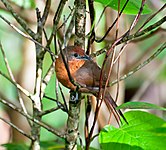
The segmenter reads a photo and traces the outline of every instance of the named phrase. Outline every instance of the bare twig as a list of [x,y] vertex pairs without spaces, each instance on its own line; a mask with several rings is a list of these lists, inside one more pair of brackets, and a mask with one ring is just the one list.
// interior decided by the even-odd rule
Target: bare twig
[[40,43],[28,35],[26,34],[15,26],[15,25],[11,23],[1,15],[0,14],[0,18],[3,20],[11,27],[17,32],[24,37],[28,39],[38,45],[42,48],[49,52],[49,53],[51,56],[52,57],[55,59],[56,55],[49,49],[46,47],[45,47]]
[[1,1],[5,6],[8,10],[13,16],[25,31],[34,39],[35,39],[35,33],[28,27],[26,22],[15,12],[7,0],[1,0]]
[[1,75],[6,79],[11,82],[15,87],[16,85],[16,88],[20,90],[22,93],[33,101],[34,100],[34,96],[28,91],[22,87],[17,83],[13,82],[9,77],[2,72],[0,70],[0,75]]
[[143,27],[152,19],[160,12],[164,9],[165,9],[166,5],[165,3],[161,8],[147,19],[144,23],[138,30],[136,33],[137,33],[142,30]]
[[[116,23],[118,19],[117,17],[115,20],[106,32],[104,36],[100,39],[99,40],[97,39],[94,40],[99,43],[103,41],[104,39],[108,34]],[[119,14],[119,18],[121,16],[123,12],[129,1],[130,0],[126,0],[126,1],[123,7],[122,8],[122,9]]]
[[28,138],[32,140],[34,140],[33,136],[29,135],[26,133],[21,129],[15,125],[11,122],[1,117],[0,116],[0,120],[4,121],[6,123],[12,127],[20,133]]
[[[1,42],[0,43],[0,47],[3,57],[6,67],[8,71],[10,77],[13,82],[13,83],[17,84],[16,80],[15,80],[14,76],[10,67],[6,56],[3,48]],[[19,101],[24,112],[27,114],[27,111],[24,103],[19,90],[17,88],[17,90]],[[28,122],[31,126],[31,122],[28,121]]]
[[[157,49],[157,51],[142,63],[138,65],[138,66],[133,69],[128,73],[120,77],[119,81],[122,81],[123,80],[134,74],[136,72],[142,68],[146,65],[148,64],[154,59],[164,50],[165,50],[166,46],[166,41],[164,44],[163,43],[159,49]],[[117,83],[118,81],[116,80],[110,83],[111,86]]]
[[40,116],[43,116],[51,113],[60,109],[59,107],[55,108],[51,108],[51,109],[40,112]]
[[[166,16],[164,16],[164,17],[160,19],[160,20],[155,23],[151,25],[145,29],[137,33],[132,34],[127,36],[123,38],[122,37],[118,39],[120,40],[115,44],[118,45],[130,40],[134,40],[139,37],[144,36],[148,36],[148,35],[152,33],[150,32],[154,32],[153,30],[163,24],[166,20]],[[105,47],[92,54],[91,53],[91,57],[95,57],[105,52],[107,52],[107,50],[113,45],[111,44],[110,44]]]
[[58,137],[65,138],[66,135],[63,133],[57,130],[56,130],[52,127],[43,122],[38,120],[34,118],[28,114],[25,114],[22,110],[22,109],[16,107],[15,105],[8,101],[1,98],[0,97],[0,102],[7,106],[16,111],[30,120],[44,128],[49,131],[58,136]]
[[56,38],[57,26],[59,22],[63,9],[67,0],[61,0],[59,4],[56,12],[53,20],[53,29],[51,34],[48,40],[47,45],[46,47],[50,45],[52,41],[53,37],[54,37],[55,50],[55,54],[57,54],[56,43]]

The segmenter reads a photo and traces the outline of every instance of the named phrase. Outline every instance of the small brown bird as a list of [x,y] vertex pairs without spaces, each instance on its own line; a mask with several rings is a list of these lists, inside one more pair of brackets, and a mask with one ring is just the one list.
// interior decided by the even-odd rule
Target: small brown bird
[[[95,96],[98,97],[99,91],[100,77],[101,69],[89,56],[85,54],[84,50],[80,47],[76,46],[67,46],[63,51],[63,53],[66,58],[70,73],[75,82],[79,84],[82,87],[78,90],[83,93],[91,93]],[[61,53],[56,60],[55,63],[55,69],[57,78],[60,83],[66,87],[72,90],[76,90],[76,86],[72,84],[68,76],[68,75]],[[104,101],[107,106],[109,110],[111,110],[116,118],[117,119],[119,119],[121,115],[122,117],[126,122],[126,120],[120,110],[117,111],[116,109],[117,105],[116,104],[109,93],[107,89],[105,93]],[[106,80],[106,78],[104,78],[103,81],[104,83]]]

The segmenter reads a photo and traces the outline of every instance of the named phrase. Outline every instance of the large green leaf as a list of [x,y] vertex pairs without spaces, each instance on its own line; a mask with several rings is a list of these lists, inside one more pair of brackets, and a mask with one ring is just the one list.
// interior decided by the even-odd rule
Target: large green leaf
[[117,109],[154,109],[166,111],[166,108],[158,106],[158,105],[153,104],[145,102],[126,102],[128,103],[124,103],[116,108]]
[[[141,6],[141,4],[142,0],[129,0],[129,1],[123,12],[123,13],[127,14],[131,14],[133,15],[137,14]],[[118,0],[95,0],[95,1],[100,3],[104,5],[104,6],[108,6],[116,10],[118,10]],[[144,6],[142,14],[147,14],[151,13],[151,11],[149,7],[148,7],[146,3],[145,6]],[[127,0],[120,0],[120,10],[122,9],[126,1]]]
[[161,150],[165,150],[166,144],[166,122],[162,119],[152,114],[146,112],[140,111],[129,111],[124,114],[124,115],[128,122],[128,124],[124,122],[122,126],[120,128],[116,128],[112,126],[107,126],[100,132],[99,137],[99,141],[101,145],[102,149],[107,150],[111,148],[111,149],[118,150],[129,150],[127,149],[136,150],[156,150],[160,149]]
[[28,146],[23,143],[22,144],[20,143],[8,143],[1,146],[7,147],[5,148],[8,150],[29,150]]

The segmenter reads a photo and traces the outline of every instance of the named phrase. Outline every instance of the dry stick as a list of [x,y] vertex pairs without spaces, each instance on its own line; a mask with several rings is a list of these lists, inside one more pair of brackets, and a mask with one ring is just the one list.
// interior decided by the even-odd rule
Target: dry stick
[[26,22],[16,13],[10,5],[8,1],[6,0],[1,0],[1,1],[13,16],[23,29],[34,39],[35,39],[35,33],[28,27]]
[[7,106],[16,111],[27,118],[28,119],[39,125],[47,130],[52,133],[58,136],[59,137],[64,138],[67,136],[63,133],[60,133],[60,131],[56,130],[52,127],[43,122],[38,120],[34,118],[28,114],[26,114],[21,110],[23,109],[18,108],[13,104],[10,102],[8,102],[8,101],[1,98],[0,97],[0,102]]
[[[109,50],[108,52],[107,50],[106,56],[105,58],[102,67],[103,65],[100,77],[100,83],[99,98],[102,93],[102,96],[104,99],[106,90],[109,80],[112,70],[114,63],[113,64],[115,57],[115,52],[114,48],[115,48],[117,42],[121,40],[121,38],[118,39],[114,42]],[[108,58],[112,50],[113,50],[112,58],[112,62],[111,62],[109,71],[107,80],[106,81],[104,91],[105,92],[101,93],[102,83],[103,82],[102,79],[103,73],[103,69]],[[130,28],[127,32],[128,33],[130,32],[135,25],[136,20],[139,15],[140,17],[141,10],[142,12],[141,8],[143,7],[141,4],[140,12],[139,10],[138,14],[132,24]],[[113,109],[113,111],[112,111],[118,123],[118,120],[120,120],[120,117],[117,111]],[[122,12],[123,11],[121,11],[117,18],[115,22],[117,22],[117,21],[119,18]],[[101,105],[103,101],[102,99],[99,105],[98,109],[100,109]],[[127,4],[128,1],[126,1],[126,3],[122,9],[123,10]],[[123,118],[125,119],[124,116]],[[105,35],[106,37],[106,34]]]
[[4,121],[6,123],[12,127],[20,133],[30,139],[30,140],[34,140],[33,136],[27,134],[21,129],[12,123],[13,122],[8,121],[5,119],[1,117],[0,116],[0,120]]
[[[119,81],[125,80],[125,79],[129,77],[142,68],[148,64],[160,54],[166,47],[166,42],[163,44],[162,45],[158,50],[157,48],[157,51],[142,63],[133,69],[128,73],[120,77]],[[111,82],[110,85],[111,86],[112,86],[118,82],[116,79],[115,81]]]
[[[16,84],[16,81],[10,67],[6,56],[3,48],[1,42],[0,43],[0,47],[3,57],[7,70],[12,81]],[[24,103],[19,90],[16,88],[17,90],[19,101],[24,112],[27,114],[27,111]],[[28,121],[30,120],[27,120],[30,126],[31,126],[31,122]]]

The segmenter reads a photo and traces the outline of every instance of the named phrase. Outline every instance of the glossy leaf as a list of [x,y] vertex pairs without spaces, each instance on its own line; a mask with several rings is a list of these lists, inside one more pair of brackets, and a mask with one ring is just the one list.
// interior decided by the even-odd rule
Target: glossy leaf
[[124,122],[122,126],[120,128],[116,128],[112,126],[107,126],[100,132],[99,139],[102,149],[107,150],[110,148],[112,149],[125,150],[131,149],[138,150],[155,150],[159,149],[161,150],[165,150],[166,142],[166,122],[162,119],[152,114],[146,112],[140,111],[129,111],[131,112],[126,112],[124,115],[128,122],[128,125]]
[[126,103],[125,103],[117,107],[116,109],[154,109],[166,111],[166,108],[158,106],[158,105],[153,104],[145,102],[128,102]]
[[[134,15],[138,13],[139,9],[140,9],[142,0],[129,0],[129,1],[126,7],[123,12],[123,13],[128,14]],[[118,10],[118,0],[95,0],[95,1],[100,3],[104,5],[104,6],[108,6],[115,10]],[[146,3],[145,6],[144,6],[142,14],[147,14],[151,13],[151,11],[149,7],[148,7]],[[120,10],[122,9],[126,1],[127,0],[120,0]]]

